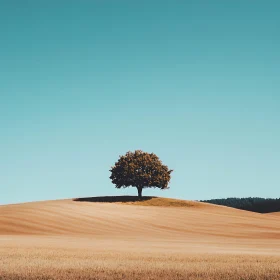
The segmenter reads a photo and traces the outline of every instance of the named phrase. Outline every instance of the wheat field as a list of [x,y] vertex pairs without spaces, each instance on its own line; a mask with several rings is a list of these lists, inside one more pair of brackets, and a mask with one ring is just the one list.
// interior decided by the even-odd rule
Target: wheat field
[[153,198],[148,200],[122,203],[118,202],[111,203],[67,200],[48,201],[0,206],[0,279],[140,279],[244,279],[280,279],[280,224],[279,215],[253,213],[230,208],[192,201],[186,201],[158,198]]

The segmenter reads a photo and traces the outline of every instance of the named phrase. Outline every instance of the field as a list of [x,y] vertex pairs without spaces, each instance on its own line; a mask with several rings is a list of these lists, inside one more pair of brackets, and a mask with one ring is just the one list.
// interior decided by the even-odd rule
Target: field
[[163,279],[270,279],[280,279],[280,219],[278,214],[260,214],[204,203],[189,201],[179,201],[170,199],[152,198],[139,202],[129,198],[125,203],[114,199],[107,203],[95,199],[46,201],[4,206],[0,206],[0,279]]

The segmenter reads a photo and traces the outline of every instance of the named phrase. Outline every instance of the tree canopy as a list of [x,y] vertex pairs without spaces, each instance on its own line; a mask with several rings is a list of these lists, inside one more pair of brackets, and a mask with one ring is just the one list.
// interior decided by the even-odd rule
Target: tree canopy
[[136,187],[138,190],[138,195],[141,199],[142,195],[142,188],[154,188],[167,189],[169,182],[171,178],[171,174],[173,170],[169,170],[167,166],[162,164],[161,160],[153,153],[149,153],[138,150],[133,152],[129,151],[124,155],[119,157],[119,160],[115,164],[110,170],[111,174],[110,178],[117,188]]

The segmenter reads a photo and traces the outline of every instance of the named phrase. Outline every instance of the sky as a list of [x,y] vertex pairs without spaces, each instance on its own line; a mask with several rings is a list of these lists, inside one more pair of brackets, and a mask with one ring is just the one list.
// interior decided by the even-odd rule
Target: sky
[[194,200],[231,197],[279,197],[280,175],[280,51],[280,1],[220,0],[168,1],[56,0],[45,1],[31,0],[0,0],[0,204],[5,204],[42,200],[109,195],[137,195],[136,188],[115,189],[109,178],[109,169],[118,159],[119,155],[139,149],[157,154],[164,164],[174,170],[168,190],[144,189],[143,194]]

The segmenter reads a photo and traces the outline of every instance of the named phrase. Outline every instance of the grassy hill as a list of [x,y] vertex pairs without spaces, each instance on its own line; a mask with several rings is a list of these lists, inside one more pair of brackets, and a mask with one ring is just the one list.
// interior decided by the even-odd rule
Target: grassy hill
[[114,279],[118,280],[143,279],[158,280],[210,279],[247,280],[280,279],[280,220],[278,215],[265,215],[207,203],[156,197],[145,197],[140,202],[137,197],[123,196],[115,197],[97,197],[35,202],[0,206],[0,279],[19,280],[51,279],[56,280],[74,280],[78,279],[105,280]]

